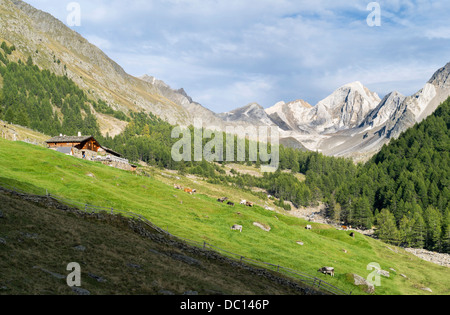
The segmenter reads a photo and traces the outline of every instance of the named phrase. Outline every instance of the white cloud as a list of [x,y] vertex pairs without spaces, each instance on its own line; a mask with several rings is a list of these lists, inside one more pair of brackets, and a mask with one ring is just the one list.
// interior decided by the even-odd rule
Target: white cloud
[[430,39],[450,39],[450,27],[438,27],[440,28],[430,29],[425,32],[425,36]]
[[[450,12],[450,1],[380,0],[382,27],[369,27],[366,22],[368,1],[326,0],[315,1],[297,0],[155,0],[151,1],[137,0],[98,0],[94,1],[80,0],[82,15],[82,27],[75,29],[103,50],[133,75],[149,74],[165,81],[174,88],[183,87],[193,98],[212,110],[222,112],[256,101],[266,107],[279,100],[289,101],[301,98],[313,104],[343,84],[358,80],[381,94],[391,86],[403,93],[414,92],[427,81],[433,72],[448,62],[450,32],[445,12]],[[28,0],[31,4],[50,12],[62,21],[66,20],[66,3],[55,0]]]
[[[274,83],[274,79],[269,77],[263,77],[256,75],[251,75],[236,81],[229,81],[230,83],[226,85],[204,89],[197,91],[193,91],[194,95],[199,95],[194,99],[197,101],[204,104],[214,104],[210,109],[216,112],[222,112],[229,111],[236,108],[244,106],[251,103],[256,102],[263,106],[271,105],[275,103],[275,100],[271,98],[272,91],[275,85]],[[216,102],[219,98],[220,103]],[[224,107],[224,104],[229,106]]]
[[382,97],[390,92],[397,91],[407,96],[415,93],[421,89],[437,69],[444,65],[436,63],[430,66],[415,62],[407,64],[402,63],[385,65],[370,65],[367,67],[349,66],[338,69],[325,75],[318,81],[314,80],[314,84],[319,88],[323,86],[333,87],[335,89],[350,82],[359,81],[371,90],[378,93]]

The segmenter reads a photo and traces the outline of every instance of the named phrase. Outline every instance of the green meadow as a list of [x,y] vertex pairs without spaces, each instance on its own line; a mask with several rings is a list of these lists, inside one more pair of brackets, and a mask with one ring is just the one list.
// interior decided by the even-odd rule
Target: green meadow
[[[367,293],[353,284],[350,274],[355,273],[366,279],[372,271],[366,267],[373,262],[379,264],[383,270],[390,271],[390,278],[381,276],[381,285],[375,288],[375,295],[399,295],[450,294],[450,274],[448,268],[423,261],[401,249],[357,233],[353,239],[347,231],[341,231],[327,225],[311,223],[301,219],[266,210],[259,205],[252,208],[239,205],[240,198],[245,197],[237,188],[217,186],[212,189],[210,184],[196,182],[198,194],[190,195],[175,189],[168,182],[164,182],[157,176],[146,176],[111,168],[98,163],[77,159],[54,151],[20,142],[12,142],[0,139],[0,183],[12,185],[30,193],[43,194],[47,191],[52,194],[78,202],[130,211],[142,215],[161,228],[168,230],[173,235],[199,242],[206,242],[220,248],[252,259],[286,267],[320,278],[347,292],[357,295]],[[204,192],[213,190],[214,194],[226,196],[236,203],[235,208],[218,202],[215,196]],[[335,278],[318,273],[318,269],[325,266],[335,267]],[[255,221],[272,229],[268,233],[253,225]],[[242,233],[230,229],[235,223],[243,226]],[[432,293],[422,290],[423,287],[432,288]],[[312,224],[312,230],[305,230],[307,224]],[[180,182],[186,181],[186,177],[180,176]],[[298,245],[299,241],[303,242],[303,246]]]

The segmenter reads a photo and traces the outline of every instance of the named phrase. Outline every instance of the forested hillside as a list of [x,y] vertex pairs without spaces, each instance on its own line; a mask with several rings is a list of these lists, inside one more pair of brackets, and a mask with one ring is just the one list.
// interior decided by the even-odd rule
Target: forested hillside
[[393,141],[367,163],[359,168],[357,176],[353,179],[342,184],[336,192],[334,206],[331,210],[331,214],[349,221],[366,225],[370,225],[372,212],[379,227],[378,233],[380,237],[391,242],[403,244],[407,246],[422,247],[433,250],[450,252],[450,159],[449,155],[450,149],[450,98],[440,106],[435,113],[423,122],[408,130],[397,140]]
[[71,80],[65,76],[57,76],[47,70],[40,70],[33,62],[31,57],[24,63],[20,59],[16,62],[10,61],[8,58],[14,50],[14,46],[8,47],[4,41],[1,46],[4,55],[0,49],[0,74],[3,79],[3,87],[0,94],[0,119],[37,130],[49,135],[55,135],[61,133],[74,136],[79,131],[86,135],[100,136],[100,132],[97,120],[93,113],[93,109],[99,112],[108,114],[117,118],[126,120],[125,114],[114,111],[103,102],[90,100],[84,92]]

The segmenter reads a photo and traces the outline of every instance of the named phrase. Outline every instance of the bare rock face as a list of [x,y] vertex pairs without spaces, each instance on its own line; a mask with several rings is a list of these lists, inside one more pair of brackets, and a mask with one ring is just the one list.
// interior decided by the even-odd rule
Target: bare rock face
[[283,130],[295,130],[304,133],[310,133],[310,132],[304,122],[308,119],[308,114],[313,108],[310,104],[303,100],[298,100],[288,103],[282,102],[276,103],[273,107],[266,109],[266,112],[273,121]]
[[256,103],[251,103],[246,106],[242,107],[230,112],[219,114],[219,116],[223,121],[228,122],[235,122],[237,121],[250,123],[257,126],[260,125],[264,126],[268,126],[275,125],[273,121],[269,117],[262,106]]
[[446,89],[450,88],[450,78],[449,80],[450,72],[450,63],[447,63],[444,67],[440,68],[432,77],[428,82],[428,83],[433,85],[440,89]]
[[289,143],[296,142],[295,146],[302,146],[311,151],[319,151],[326,155],[352,158],[356,161],[366,161],[375,154],[392,139],[396,139],[405,131],[426,118],[434,112],[440,104],[450,96],[450,63],[437,71],[425,86],[412,96],[405,96],[397,92],[388,93],[381,101],[378,96],[358,82],[351,83],[342,87],[310,109],[298,106],[296,111],[287,112],[285,103],[279,103],[266,111],[272,119],[280,128],[283,139],[290,139]]
[[314,107],[302,100],[289,103],[280,102],[265,111],[272,119],[280,124],[282,129],[287,130],[294,130],[306,133],[329,133],[356,127],[362,123],[366,117],[381,101],[378,95],[365,87],[359,82],[355,82],[346,85],[338,89],[332,94],[320,102]]
[[388,94],[384,98],[380,103],[366,118],[362,123],[362,127],[368,126],[371,128],[375,128],[383,125],[399,110],[400,106],[406,97],[399,93],[395,91]]
[[335,91],[333,94],[318,103],[312,112],[310,117],[314,120],[319,131],[333,132],[345,129],[353,128],[359,126],[370,112],[379,104],[381,100],[378,95],[365,87],[359,82],[355,82],[344,86]]

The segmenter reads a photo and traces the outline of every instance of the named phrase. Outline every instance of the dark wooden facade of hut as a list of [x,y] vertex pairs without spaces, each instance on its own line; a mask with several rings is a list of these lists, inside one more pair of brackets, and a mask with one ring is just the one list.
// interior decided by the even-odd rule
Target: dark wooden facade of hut
[[64,147],[67,148],[75,148],[81,151],[86,150],[97,152],[102,148],[98,141],[92,136],[58,136],[50,139],[46,141],[47,145],[51,148],[55,149]]

